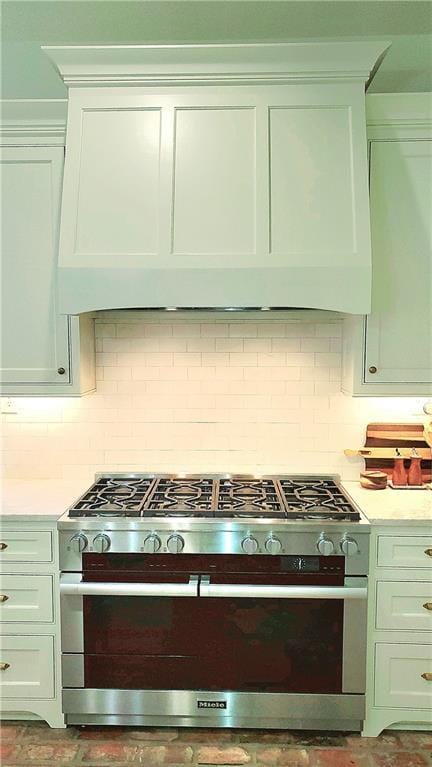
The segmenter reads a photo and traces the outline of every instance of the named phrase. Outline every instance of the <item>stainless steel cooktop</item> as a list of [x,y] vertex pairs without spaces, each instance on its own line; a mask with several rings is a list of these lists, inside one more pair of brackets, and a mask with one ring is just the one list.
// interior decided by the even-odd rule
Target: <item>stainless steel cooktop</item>
[[315,520],[360,521],[360,514],[332,476],[265,476],[261,477],[241,476],[181,476],[177,475],[107,476],[102,475],[96,478],[95,482],[68,511],[69,518],[86,517],[179,518],[248,519]]

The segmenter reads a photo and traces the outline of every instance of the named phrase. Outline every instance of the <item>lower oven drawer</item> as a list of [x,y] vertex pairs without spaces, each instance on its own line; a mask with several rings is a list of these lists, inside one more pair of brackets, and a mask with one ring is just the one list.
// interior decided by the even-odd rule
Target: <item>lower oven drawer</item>
[[0,693],[3,698],[54,698],[54,653],[53,636],[30,636],[2,635],[0,639],[0,659],[1,663],[0,678]]
[[432,704],[432,659],[431,646],[427,644],[396,644],[378,643],[375,647],[375,705],[379,706],[396,708],[425,709],[430,708]]

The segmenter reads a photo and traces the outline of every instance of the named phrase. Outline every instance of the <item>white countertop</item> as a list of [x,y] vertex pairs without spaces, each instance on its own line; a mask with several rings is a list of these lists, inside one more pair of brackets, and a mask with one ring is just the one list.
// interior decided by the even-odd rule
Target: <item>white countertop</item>
[[[77,480],[45,480],[3,480],[0,489],[0,518],[3,522],[19,520],[26,521],[56,521],[66,510],[87,488],[90,483]],[[432,523],[432,490],[394,490],[390,488],[383,490],[368,490],[361,487],[359,482],[348,481],[341,483],[371,524],[400,524],[415,525]]]
[[11,521],[56,521],[66,510],[86,489],[90,483],[74,480],[58,480],[43,479],[39,480],[2,480],[0,487],[0,521],[6,522]]
[[359,482],[351,481],[342,482],[343,488],[348,492],[370,523],[374,525],[381,524],[432,525],[432,493],[431,489],[419,490],[395,490],[389,487],[383,490],[371,490],[362,488]]

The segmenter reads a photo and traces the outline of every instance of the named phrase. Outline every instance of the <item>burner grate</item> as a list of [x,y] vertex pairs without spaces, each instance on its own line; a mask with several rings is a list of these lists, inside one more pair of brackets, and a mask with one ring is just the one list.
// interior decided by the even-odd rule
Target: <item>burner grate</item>
[[254,479],[229,478],[219,480],[216,515],[222,517],[260,517],[285,518],[285,509],[277,488],[275,480],[268,478]]
[[169,515],[175,513],[185,515],[193,513],[194,516],[212,516],[214,488],[214,480],[207,478],[190,479],[184,478],[160,478],[157,479],[145,506],[145,516],[155,516],[153,512],[157,512],[156,516]]
[[69,517],[77,517],[118,516],[139,517],[148,494],[154,482],[154,478],[124,478],[120,479],[103,477],[98,480],[76,503],[69,512]]
[[351,505],[336,483],[331,478],[307,477],[288,477],[284,478],[264,477],[259,478],[238,476],[221,478],[203,477],[151,477],[102,477],[85,493],[69,511],[69,517],[101,517],[105,516],[148,517],[241,518],[340,520],[359,521],[360,515]]

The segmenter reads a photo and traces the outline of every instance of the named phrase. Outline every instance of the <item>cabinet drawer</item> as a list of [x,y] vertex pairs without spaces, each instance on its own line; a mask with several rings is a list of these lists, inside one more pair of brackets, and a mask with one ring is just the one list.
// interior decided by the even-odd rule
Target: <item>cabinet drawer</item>
[[430,537],[412,536],[379,536],[378,543],[378,565],[386,567],[419,568],[432,568],[432,534]]
[[53,636],[0,636],[0,664],[4,664],[0,671],[0,693],[2,698],[54,698],[54,653]]
[[51,562],[53,553],[52,548],[52,534],[48,531],[41,532],[35,531],[20,531],[16,532],[6,531],[0,531],[0,565],[14,563]]
[[51,576],[13,575],[0,575],[0,622],[53,622],[53,588]]
[[432,680],[432,645],[404,644],[375,644],[375,706],[416,709],[429,708],[432,704],[432,681],[428,681],[422,677],[422,674],[431,674]]
[[390,630],[432,631],[432,582],[417,582],[381,582],[377,584],[376,623],[376,629]]

